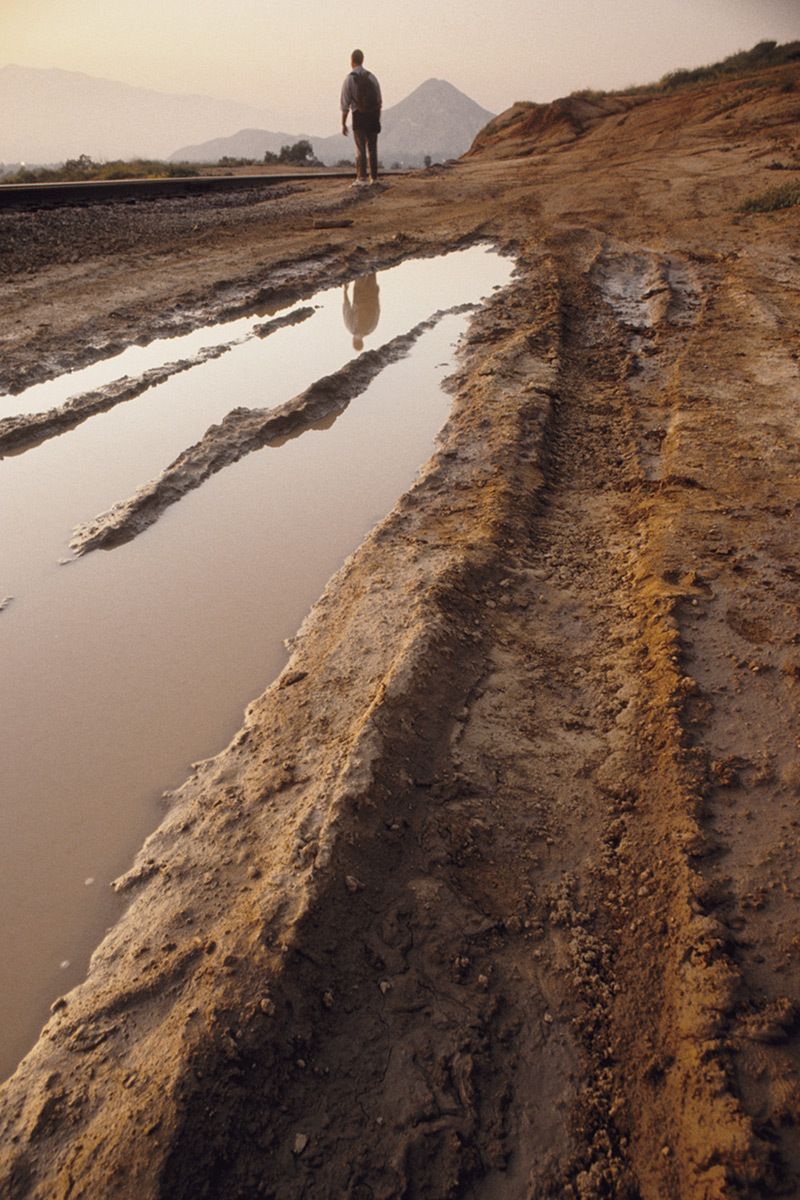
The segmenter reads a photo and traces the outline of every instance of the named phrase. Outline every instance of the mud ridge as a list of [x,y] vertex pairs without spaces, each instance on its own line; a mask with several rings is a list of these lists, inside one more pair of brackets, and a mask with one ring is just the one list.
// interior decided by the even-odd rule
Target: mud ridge
[[297,436],[314,423],[334,413],[341,413],[354,398],[361,394],[385,367],[405,356],[420,337],[446,316],[475,310],[473,304],[466,304],[437,312],[411,330],[372,350],[366,351],[335,373],[316,381],[296,397],[273,409],[238,408],[231,411],[219,425],[212,426],[198,443],[184,451],[153,481],[143,486],[129,499],[116,505],[107,513],[76,529],[70,542],[71,550],[80,555],[101,547],[107,548],[129,541],[154,523],[166,509],[218,471],[276,439]]
[[306,307],[256,326],[252,333],[242,338],[203,349],[191,357],[150,369],[134,379],[123,377],[104,387],[72,397],[62,405],[46,411],[29,414],[21,414],[0,420],[0,455],[11,452],[16,453],[32,448],[79,425],[92,416],[109,410],[118,404],[133,399],[170,378],[201,364],[218,358],[252,337],[266,338],[283,328],[301,323],[314,315],[314,308]]

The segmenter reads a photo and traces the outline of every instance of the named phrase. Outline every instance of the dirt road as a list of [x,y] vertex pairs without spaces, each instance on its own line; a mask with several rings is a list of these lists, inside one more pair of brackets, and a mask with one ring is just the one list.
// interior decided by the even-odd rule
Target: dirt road
[[472,159],[365,196],[323,183],[272,203],[250,200],[218,223],[211,201],[174,209],[164,236],[156,213],[108,219],[108,231],[75,212],[70,239],[85,257],[15,273],[3,297],[3,382],[14,387],[108,352],[109,346],[310,291],[319,284],[482,237],[516,253],[518,274],[473,320],[441,445],[416,484],[333,579],[301,630],[285,673],[252,705],[232,746],[196,770],[120,885],[130,909],[97,951],[86,983],[58,1002],[39,1042],[0,1093],[3,1193],[11,1197],[429,1197],[716,1198],[800,1195],[799,688],[800,512],[800,240],[796,209],[744,217],[737,204],[776,181],[770,162],[800,162],[800,70],[796,68],[672,96],[523,113],[516,125],[499,119]]

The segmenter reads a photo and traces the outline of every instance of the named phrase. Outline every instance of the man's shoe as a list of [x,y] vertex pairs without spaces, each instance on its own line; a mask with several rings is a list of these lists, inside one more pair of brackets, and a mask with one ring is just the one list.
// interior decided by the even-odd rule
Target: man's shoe
[[368,186],[368,181],[365,179],[356,179],[351,185],[352,188],[358,188]]

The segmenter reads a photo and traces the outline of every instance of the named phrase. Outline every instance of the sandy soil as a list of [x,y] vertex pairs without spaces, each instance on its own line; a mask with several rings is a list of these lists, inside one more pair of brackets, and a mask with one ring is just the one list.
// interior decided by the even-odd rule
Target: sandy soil
[[[78,262],[39,259],[12,275],[1,297],[3,382],[14,389],[161,331],[305,294],[358,272],[484,236],[518,256],[517,278],[473,319],[442,444],[417,483],[330,583],[297,638],[285,673],[249,708],[243,728],[223,755],[198,766],[119,886],[131,907],[95,954],[86,983],[56,1002],[41,1039],[0,1092],[1,1192],[10,1197],[259,1197],[692,1198],[800,1196],[800,878],[799,391],[800,249],[797,212],[739,216],[738,201],[776,182],[772,161],[800,161],[800,69],[794,68],[665,98],[514,109],[494,123],[475,155],[453,169],[395,180],[381,195],[315,182],[273,202],[252,196],[217,223],[213,200],[176,201],[166,228],[154,207],[70,214]],[[25,261],[25,230],[15,225],[12,267]],[[342,217],[352,228],[314,228]]]

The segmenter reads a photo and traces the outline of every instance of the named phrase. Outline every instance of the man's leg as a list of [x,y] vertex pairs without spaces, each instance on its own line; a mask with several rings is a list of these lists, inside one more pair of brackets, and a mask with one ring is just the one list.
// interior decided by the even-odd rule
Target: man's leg
[[372,181],[377,181],[378,175],[378,153],[377,148],[378,134],[370,132],[367,136],[367,144],[369,164],[369,173]]
[[356,155],[356,174],[357,180],[362,180],[366,181],[367,175],[367,137],[366,132],[362,129],[357,129],[354,124],[353,129],[353,133]]

